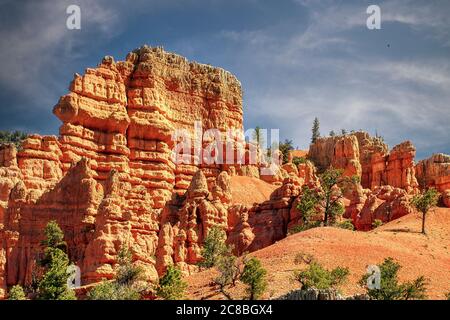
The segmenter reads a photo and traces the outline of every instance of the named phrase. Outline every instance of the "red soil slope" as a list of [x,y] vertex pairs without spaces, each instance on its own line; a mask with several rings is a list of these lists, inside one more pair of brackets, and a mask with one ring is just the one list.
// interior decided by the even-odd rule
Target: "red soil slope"
[[271,184],[265,182],[259,179],[250,177],[242,176],[233,176],[231,180],[232,201],[235,204],[253,205],[255,203],[261,203],[270,198],[270,194],[278,187]]
[[[440,208],[429,214],[427,221],[428,235],[420,235],[421,216],[417,214],[408,215],[369,232],[358,232],[328,227],[313,229],[287,237],[271,246],[267,247],[252,254],[260,259],[268,272],[268,288],[264,298],[276,297],[299,286],[291,278],[294,270],[300,267],[293,262],[297,253],[301,252],[313,254],[319,262],[328,268],[339,266],[347,266],[351,271],[348,283],[342,288],[343,294],[351,294],[364,292],[357,284],[365,270],[367,265],[381,263],[385,257],[394,257],[402,266],[399,275],[401,280],[410,280],[420,275],[426,276],[429,280],[427,295],[432,299],[444,299],[445,293],[450,291],[450,209]],[[188,277],[190,298],[199,299],[223,299],[222,295],[216,293],[214,286],[211,284],[215,274],[215,270],[208,270]],[[235,299],[244,297],[244,287],[240,284],[235,288],[229,290]]]

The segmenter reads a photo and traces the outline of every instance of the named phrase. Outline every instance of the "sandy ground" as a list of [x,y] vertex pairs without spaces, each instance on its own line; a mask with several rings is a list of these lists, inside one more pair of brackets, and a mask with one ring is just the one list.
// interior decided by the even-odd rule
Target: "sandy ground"
[[[401,280],[410,280],[422,275],[429,279],[427,295],[431,299],[444,299],[445,293],[450,291],[450,209],[438,208],[428,215],[427,224],[428,232],[426,236],[420,233],[421,219],[420,214],[412,214],[396,220],[369,232],[360,232],[328,227],[313,229],[290,236],[272,245],[251,254],[261,260],[268,273],[268,288],[263,298],[276,297],[299,286],[292,279],[293,271],[303,267],[294,263],[295,256],[301,252],[312,254],[321,263],[328,268],[339,266],[347,266],[350,270],[350,275],[348,281],[341,290],[345,294],[363,293],[363,289],[356,284],[366,269],[367,265],[381,263],[385,257],[394,257],[402,266],[399,275]],[[222,295],[217,293],[212,281],[217,271],[211,269],[192,275],[187,278],[189,285],[188,291],[190,299],[223,299]],[[229,290],[235,300],[243,298],[245,293],[243,285],[239,284],[234,288]]]
[[260,179],[242,176],[232,176],[231,180],[232,200],[234,204],[239,204],[252,205],[255,203],[261,203],[270,198],[270,195],[277,187],[261,180]]

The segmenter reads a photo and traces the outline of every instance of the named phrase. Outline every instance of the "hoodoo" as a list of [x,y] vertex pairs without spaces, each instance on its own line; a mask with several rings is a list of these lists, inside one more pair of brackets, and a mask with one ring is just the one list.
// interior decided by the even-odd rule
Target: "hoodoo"
[[[320,189],[318,174],[331,167],[342,169],[345,177],[358,177],[344,194],[345,218],[351,219],[356,229],[369,231],[375,218],[385,222],[411,213],[410,200],[423,184],[436,187],[442,194],[443,203],[450,207],[449,156],[438,155],[414,165],[415,148],[409,140],[389,150],[384,142],[363,132],[318,139],[310,146],[308,161],[293,165],[291,155],[287,164],[278,166],[271,176],[259,174],[265,162],[223,164],[188,161],[181,164],[173,160],[173,131],[181,129],[193,136],[196,122],[205,130],[216,129],[221,135],[232,129],[243,130],[242,92],[240,82],[230,73],[222,69],[189,61],[182,57],[159,48],[144,46],[128,54],[125,61],[116,62],[107,55],[97,67],[87,69],[84,75],[76,74],[70,86],[70,92],[61,98],[52,111],[62,122],[58,136],[29,135],[18,148],[11,143],[0,146],[0,297],[4,297],[9,286],[17,284],[30,284],[41,249],[42,232],[49,220],[56,220],[64,233],[69,257],[80,269],[82,285],[112,278],[120,249],[125,246],[131,249],[134,261],[144,269],[147,280],[156,281],[170,264],[176,264],[185,273],[197,272],[204,240],[212,226],[226,230],[227,240],[237,254],[264,248],[286,237],[290,228],[300,223],[302,214],[297,207],[304,186]],[[265,193],[252,194],[251,190],[241,197],[247,203],[240,203],[233,198],[233,179],[237,176],[246,176],[249,188],[261,188]],[[184,156],[192,160],[196,155],[193,149],[192,153]],[[249,158],[247,143],[244,158]]]

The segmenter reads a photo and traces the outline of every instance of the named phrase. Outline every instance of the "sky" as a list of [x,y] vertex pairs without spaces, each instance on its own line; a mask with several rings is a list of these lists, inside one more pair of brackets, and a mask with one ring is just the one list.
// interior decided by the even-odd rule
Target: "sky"
[[[319,117],[322,136],[333,130],[363,130],[381,135],[391,148],[405,140],[411,140],[417,148],[417,160],[438,152],[450,153],[450,1],[396,0],[379,1],[283,0],[276,1],[250,0],[136,0],[132,1],[90,0],[0,0],[0,130],[21,130],[32,133],[57,135],[60,121],[51,113],[60,96],[68,93],[68,87],[74,73],[83,73],[86,67],[95,67],[106,54],[122,61],[128,52],[144,44],[163,47],[195,61],[221,67],[235,74],[242,83],[244,98],[244,125],[246,129],[258,126],[269,129],[280,129],[281,139],[292,139],[296,148],[308,149],[313,119]],[[81,8],[81,30],[68,30],[66,8],[73,3]],[[368,5],[377,4],[381,10],[381,30],[369,30],[366,25]]]

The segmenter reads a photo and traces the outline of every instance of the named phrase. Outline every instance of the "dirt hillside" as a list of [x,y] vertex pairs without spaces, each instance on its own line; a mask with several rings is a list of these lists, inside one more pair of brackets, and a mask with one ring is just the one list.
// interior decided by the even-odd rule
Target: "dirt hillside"
[[[291,280],[293,271],[300,267],[293,262],[296,254],[300,252],[313,254],[320,263],[329,268],[340,266],[347,266],[351,271],[348,283],[342,288],[343,294],[351,294],[363,292],[357,283],[365,271],[367,265],[381,263],[385,257],[394,257],[402,266],[399,274],[401,280],[410,280],[422,274],[429,279],[427,295],[431,299],[444,299],[445,293],[450,291],[450,209],[438,208],[429,214],[427,221],[427,236],[420,234],[421,218],[420,214],[412,214],[396,220],[369,232],[359,232],[329,227],[313,229],[287,237],[271,246],[267,247],[252,254],[260,259],[268,272],[268,288],[264,298],[276,297],[292,289],[297,288],[297,284]],[[212,283],[216,270],[208,270],[188,277],[190,298],[199,299],[223,299],[222,295],[216,293],[215,288]],[[244,297],[244,287],[240,284],[235,288],[229,290],[235,299]]]
[[278,187],[256,178],[241,176],[232,176],[231,181],[232,201],[236,204],[252,205],[255,203],[261,203],[270,198],[270,194]]

